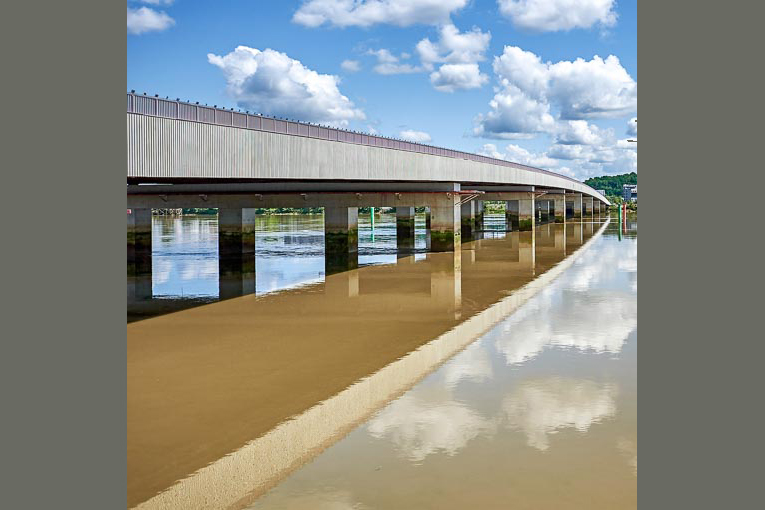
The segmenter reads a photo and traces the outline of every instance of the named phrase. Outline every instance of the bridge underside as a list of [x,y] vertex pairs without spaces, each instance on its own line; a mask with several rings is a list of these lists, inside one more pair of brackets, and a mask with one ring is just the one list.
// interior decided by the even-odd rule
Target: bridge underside
[[219,265],[220,298],[225,298],[255,292],[255,213],[257,209],[278,208],[323,208],[325,228],[325,273],[331,274],[358,268],[358,209],[372,207],[396,207],[397,247],[401,256],[412,253],[414,245],[415,208],[426,208],[427,250],[433,252],[454,252],[457,261],[462,243],[481,239],[485,231],[483,218],[486,201],[505,203],[506,231],[529,231],[533,244],[535,227],[547,223],[571,223],[580,226],[606,212],[605,203],[565,190],[526,186],[465,184],[450,182],[355,182],[289,181],[209,182],[127,185],[128,229],[127,244],[128,274],[135,282],[135,298],[150,295],[152,209],[209,208],[218,209]]

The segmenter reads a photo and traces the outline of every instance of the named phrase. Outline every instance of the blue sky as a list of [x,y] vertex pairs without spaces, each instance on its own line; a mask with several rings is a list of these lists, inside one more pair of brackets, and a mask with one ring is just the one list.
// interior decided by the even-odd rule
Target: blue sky
[[637,146],[626,139],[636,137],[637,79],[637,1],[591,0],[325,0],[267,1],[137,0],[128,2],[127,59],[127,89],[327,124],[491,155],[582,178],[637,171]]

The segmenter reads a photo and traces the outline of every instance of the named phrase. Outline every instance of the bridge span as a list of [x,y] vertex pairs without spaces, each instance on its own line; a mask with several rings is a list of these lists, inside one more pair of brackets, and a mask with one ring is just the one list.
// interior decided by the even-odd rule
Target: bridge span
[[505,201],[508,230],[533,231],[536,224],[548,222],[579,222],[600,214],[610,204],[606,197],[579,181],[550,171],[475,154],[319,125],[179,101],[127,93],[127,161],[128,257],[129,269],[139,275],[151,269],[151,209],[219,208],[219,252],[221,273],[254,271],[255,238],[253,213],[258,208],[281,207],[323,207],[325,212],[325,245],[328,273],[358,267],[358,207],[395,207],[397,212],[397,239],[402,253],[414,249],[414,208],[426,207],[431,252],[458,251],[462,242],[471,241],[483,230],[483,202]]

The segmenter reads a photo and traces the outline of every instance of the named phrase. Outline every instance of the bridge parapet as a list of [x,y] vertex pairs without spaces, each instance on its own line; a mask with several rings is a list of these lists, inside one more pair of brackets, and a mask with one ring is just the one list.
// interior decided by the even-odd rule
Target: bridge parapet
[[[132,93],[127,93],[127,113],[250,130],[259,131],[352,144],[389,149],[470,161],[512,168],[556,177],[581,186],[581,182],[570,177],[546,170],[508,161],[456,150],[363,133],[326,126],[238,111],[176,100],[165,99]],[[601,197],[593,190],[595,196]]]

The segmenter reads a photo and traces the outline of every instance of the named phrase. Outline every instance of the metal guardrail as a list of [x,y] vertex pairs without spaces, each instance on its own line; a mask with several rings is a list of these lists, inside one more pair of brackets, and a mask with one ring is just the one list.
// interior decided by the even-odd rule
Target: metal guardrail
[[255,130],[378,147],[460,159],[521,169],[556,176],[580,184],[584,183],[570,177],[546,170],[481,155],[375,135],[346,130],[320,125],[278,118],[221,108],[205,106],[181,101],[141,95],[130,92],[127,96],[127,112],[137,114]]

